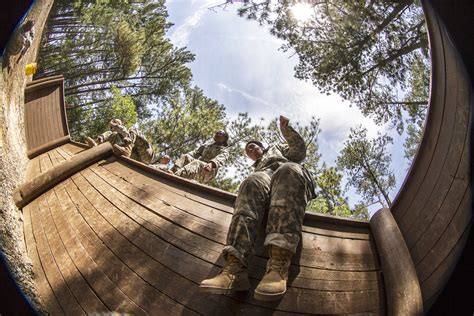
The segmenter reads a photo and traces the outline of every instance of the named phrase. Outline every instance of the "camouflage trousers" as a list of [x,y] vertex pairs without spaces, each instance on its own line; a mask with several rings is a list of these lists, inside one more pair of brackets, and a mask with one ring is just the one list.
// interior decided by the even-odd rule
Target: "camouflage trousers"
[[128,145],[120,134],[116,132],[107,132],[109,133],[104,133],[105,135],[102,142],[109,142],[113,145],[116,144],[120,146],[124,146]]
[[133,146],[132,152],[131,154],[131,158],[139,161],[145,164],[149,164],[153,161],[155,160],[154,153],[153,149],[149,147],[150,148],[146,148],[141,146]]
[[225,257],[229,254],[236,256],[246,267],[254,252],[254,246],[259,228],[265,215],[268,214],[264,246],[272,245],[289,250],[294,254],[300,241],[303,220],[307,203],[313,196],[314,189],[311,178],[305,169],[299,164],[288,162],[283,164],[274,172],[270,169],[253,173],[241,184],[235,204],[235,209],[228,233],[226,244],[223,251]]
[[209,172],[204,170],[204,167],[209,163],[196,159],[188,154],[184,154],[177,160],[176,160],[175,164],[179,169],[175,173],[175,175],[188,179],[197,181],[201,183],[207,184],[215,177],[216,173],[216,168]]

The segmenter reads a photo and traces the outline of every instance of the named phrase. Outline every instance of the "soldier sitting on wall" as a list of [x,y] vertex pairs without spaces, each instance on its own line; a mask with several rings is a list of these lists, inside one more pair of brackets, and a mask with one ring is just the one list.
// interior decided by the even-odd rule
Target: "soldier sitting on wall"
[[109,123],[109,131],[107,131],[98,136],[95,140],[89,137],[86,138],[86,143],[92,146],[109,141],[113,146],[114,153],[135,159],[146,164],[152,163],[156,160],[152,146],[146,139],[142,132],[132,128],[128,129],[123,125],[121,119],[112,119]]
[[158,161],[156,163],[150,164],[150,167],[166,172],[171,173],[173,173],[170,168],[171,160],[170,156],[165,154],[166,155],[162,155]]
[[254,244],[256,240],[258,230],[266,211],[268,215],[264,245],[269,247],[269,257],[265,275],[255,290],[254,297],[260,300],[275,300],[281,298],[286,291],[286,286],[291,258],[294,254],[300,241],[303,220],[307,203],[310,199],[314,198],[314,185],[310,173],[300,164],[306,156],[306,145],[301,136],[290,126],[287,118],[280,116],[280,128],[287,144],[273,145],[266,148],[259,141],[253,140],[248,142],[245,148],[247,156],[254,161],[254,172],[246,179],[241,184],[235,204],[235,208],[223,253],[226,262],[222,271],[214,278],[203,280],[200,285],[201,290],[209,293],[220,294],[228,294],[234,291],[244,291],[250,288],[247,271],[249,260],[254,253]]
[[203,145],[196,149],[186,154],[183,154],[175,163],[173,170],[179,176],[206,184],[210,182],[216,175],[219,168],[223,166],[228,157],[227,140],[228,142],[228,134],[223,131],[217,131],[214,136],[214,141]]

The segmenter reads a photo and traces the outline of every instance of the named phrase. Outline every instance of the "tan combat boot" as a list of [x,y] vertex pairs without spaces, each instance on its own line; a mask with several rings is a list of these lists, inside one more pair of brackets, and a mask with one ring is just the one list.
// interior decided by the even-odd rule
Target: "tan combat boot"
[[86,137],[85,141],[90,147],[94,147],[98,145],[97,144],[91,137]]
[[120,146],[116,144],[114,144],[113,147],[113,152],[118,155],[121,156],[130,157],[132,153],[132,147],[128,145],[122,146]]
[[216,276],[210,279],[206,279],[201,282],[200,286],[200,290],[207,293],[218,294],[229,294],[235,291],[245,291],[250,288],[250,284],[248,279],[247,268],[235,257],[229,254],[225,264],[221,272]]
[[254,292],[254,298],[258,300],[267,301],[271,301],[280,299],[286,291],[286,286],[288,277],[288,273],[291,261],[292,253],[288,250],[274,246],[270,246],[270,252],[269,250],[270,257],[267,263],[266,274],[260,282]]

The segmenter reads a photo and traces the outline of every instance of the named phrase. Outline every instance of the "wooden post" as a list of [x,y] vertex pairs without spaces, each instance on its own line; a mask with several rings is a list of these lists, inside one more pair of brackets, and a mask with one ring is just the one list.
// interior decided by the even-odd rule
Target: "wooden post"
[[420,287],[416,271],[408,248],[398,226],[389,209],[383,208],[376,212],[370,220],[370,224],[378,251],[381,262],[386,291],[387,311],[388,315],[423,315],[423,304]]
[[80,153],[65,161],[42,173],[31,180],[23,184],[15,190],[13,197],[16,205],[21,208],[26,205],[31,201],[57,184],[77,172],[100,160],[101,159],[112,154],[112,145],[108,142],[107,142]]

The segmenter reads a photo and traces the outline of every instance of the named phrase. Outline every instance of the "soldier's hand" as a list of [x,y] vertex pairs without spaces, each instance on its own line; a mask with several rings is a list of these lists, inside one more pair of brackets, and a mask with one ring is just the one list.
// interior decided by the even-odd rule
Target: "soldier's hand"
[[204,166],[204,171],[209,172],[211,172],[213,168],[212,163],[209,163]]
[[280,119],[279,117],[280,123],[280,128],[284,128],[288,126],[289,122],[289,119],[281,115],[280,114]]

